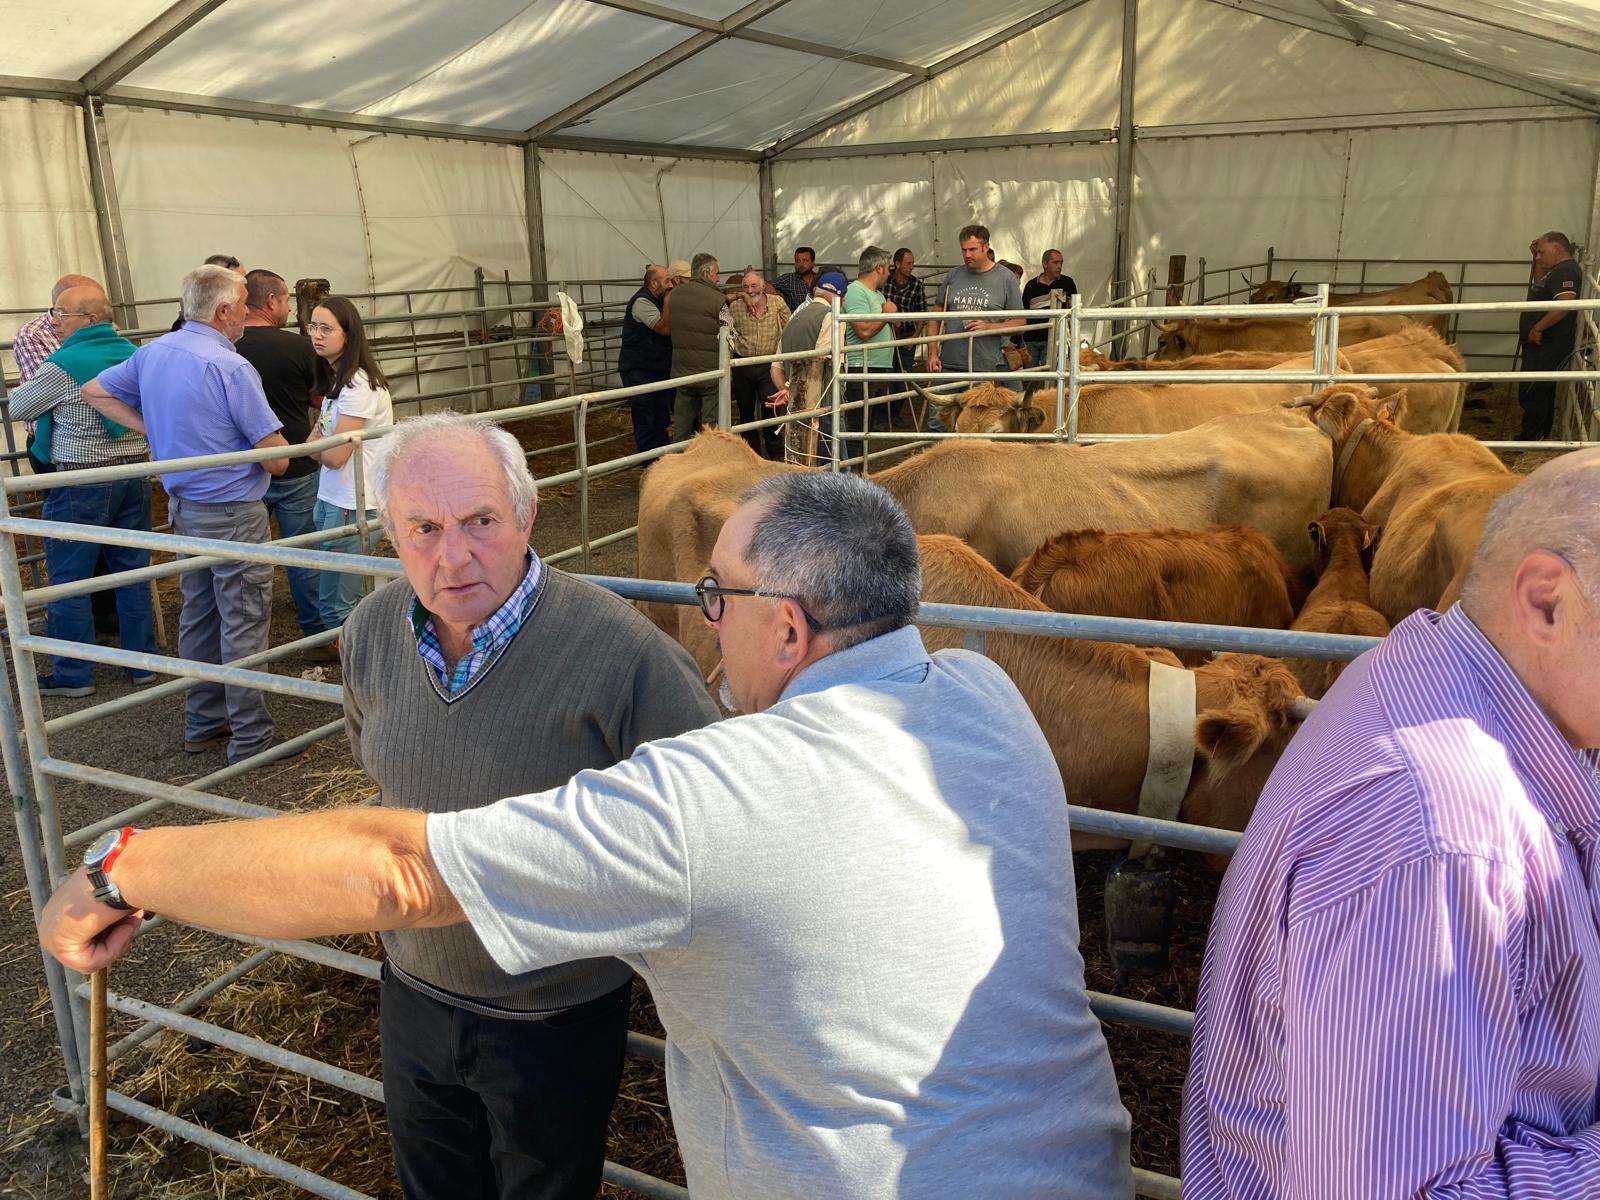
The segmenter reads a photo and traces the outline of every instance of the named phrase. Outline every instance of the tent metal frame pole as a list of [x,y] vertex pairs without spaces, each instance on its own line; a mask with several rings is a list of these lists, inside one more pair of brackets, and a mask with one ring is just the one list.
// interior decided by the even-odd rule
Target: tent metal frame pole
[[1117,130],[1117,149],[1114,263],[1115,283],[1127,287],[1129,275],[1129,246],[1133,184],[1134,112],[1138,0],[1122,0],[1121,61],[1119,79],[1119,110]]
[[82,76],[81,82],[88,93],[100,94],[136,70],[223,4],[224,0],[177,0],[126,41],[116,47],[103,59]]
[[769,279],[777,270],[775,193],[771,160],[762,160],[758,167],[758,190],[760,225],[760,249],[762,269]]
[[560,131],[694,56],[710,46],[731,37],[737,30],[783,7],[790,0],[752,0],[724,20],[716,30],[703,30],[620,76],[527,129],[526,135],[531,141]]
[[[1447,52],[1440,52],[1391,38],[1369,35],[1361,45],[1365,48],[1380,51],[1438,68],[1481,79],[1568,105],[1600,116],[1600,101],[1566,92],[1554,86],[1475,62]],[[1350,42],[1355,41],[1339,26],[1335,28],[1255,0],[1207,0],[1213,4]]]
[[822,118],[809,126],[781,138],[766,150],[764,158],[780,158],[791,149],[820,134],[913,88],[978,57],[996,47],[1086,4],[1089,0],[1058,0],[1054,4],[938,61],[929,68],[925,76],[913,76],[888,85]]
[[105,267],[107,292],[123,329],[137,326],[137,310],[133,305],[135,295],[115,180],[109,135],[105,125],[102,103],[97,96],[85,96],[81,103],[84,123],[85,149],[88,161],[90,186],[97,217],[97,229],[103,262]]

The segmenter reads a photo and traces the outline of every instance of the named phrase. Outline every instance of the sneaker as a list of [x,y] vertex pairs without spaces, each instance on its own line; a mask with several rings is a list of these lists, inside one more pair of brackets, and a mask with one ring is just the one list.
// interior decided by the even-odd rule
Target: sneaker
[[186,753],[193,754],[198,754],[219,746],[225,745],[231,739],[231,727],[224,725],[213,733],[194,739],[185,738],[183,748]]
[[130,674],[130,681],[134,687],[143,687],[148,686],[156,682],[159,677],[156,672],[134,672]]
[[38,677],[38,691],[41,696],[76,698],[86,697],[95,694],[96,688],[92,683],[74,686],[61,681],[54,675]]

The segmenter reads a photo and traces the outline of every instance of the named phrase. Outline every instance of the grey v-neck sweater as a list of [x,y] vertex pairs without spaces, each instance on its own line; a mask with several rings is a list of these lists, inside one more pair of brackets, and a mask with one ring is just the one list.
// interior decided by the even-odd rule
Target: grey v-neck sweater
[[[516,636],[463,691],[448,699],[419,653],[409,615],[415,594],[403,580],[381,587],[357,606],[344,627],[342,650],[348,735],[355,758],[381,789],[384,806],[440,812],[482,807],[503,797],[550,790],[584,769],[602,769],[630,756],[638,745],[711,723],[719,715],[689,654],[615,594],[545,565],[533,607]],[[513,976],[497,967],[469,925],[387,932],[382,936],[390,962],[405,980],[444,1000],[499,1016],[543,1015],[603,995],[629,978],[632,969],[614,959],[581,960]]]

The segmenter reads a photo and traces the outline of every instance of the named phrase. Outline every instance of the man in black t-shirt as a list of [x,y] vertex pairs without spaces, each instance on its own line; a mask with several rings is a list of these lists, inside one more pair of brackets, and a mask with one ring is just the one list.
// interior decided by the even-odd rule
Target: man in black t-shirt
[[[1520,313],[1519,329],[1523,371],[1549,371],[1565,369],[1574,351],[1578,316],[1572,310],[1528,311]],[[1531,242],[1535,279],[1526,296],[1530,302],[1577,299],[1582,287],[1581,271],[1571,256],[1572,244],[1563,233],[1552,231]],[[1534,441],[1547,439],[1553,428],[1557,383],[1546,381],[1519,384],[1519,401],[1523,411],[1523,423],[1517,440]]]
[[[235,348],[259,373],[269,405],[283,426],[282,435],[292,445],[306,442],[321,398],[317,393],[317,359],[308,337],[285,330],[292,308],[288,285],[281,276],[261,268],[246,273],[246,326]],[[286,472],[272,480],[262,500],[278,526],[280,539],[313,531],[319,469],[317,461],[310,457],[291,458]],[[299,625],[305,635],[323,631],[318,602],[318,571],[306,568],[287,568],[288,581]]]
[[[1071,297],[1079,291],[1072,277],[1062,274],[1063,256],[1059,250],[1049,249],[1042,256],[1042,272],[1024,285],[1022,293],[1025,308],[1043,312],[1070,306]],[[1054,365],[1045,361],[1048,342],[1048,329],[1028,329],[1024,339],[1034,365]],[[1059,300],[1053,295],[1055,291],[1061,293]]]

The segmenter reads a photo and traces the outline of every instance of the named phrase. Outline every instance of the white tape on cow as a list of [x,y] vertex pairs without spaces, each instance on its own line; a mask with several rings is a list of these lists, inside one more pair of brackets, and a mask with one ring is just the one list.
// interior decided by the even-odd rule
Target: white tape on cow
[[[1195,753],[1196,688],[1194,672],[1152,660],[1150,666],[1148,687],[1149,747],[1146,771],[1141,786],[1138,807],[1138,815],[1171,821],[1177,818],[1192,775]],[[1131,844],[1128,854],[1130,860],[1142,857],[1153,846],[1148,841]]]

